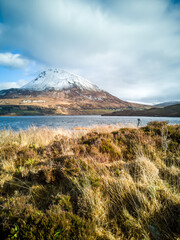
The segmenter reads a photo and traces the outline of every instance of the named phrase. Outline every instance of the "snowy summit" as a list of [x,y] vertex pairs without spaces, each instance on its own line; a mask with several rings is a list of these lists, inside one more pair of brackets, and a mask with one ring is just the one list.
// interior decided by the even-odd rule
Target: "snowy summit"
[[57,69],[49,69],[46,71],[41,72],[37,78],[22,87],[22,89],[25,89],[37,91],[52,90],[65,90],[74,88],[78,88],[82,90],[97,91],[102,91],[95,85],[94,85],[87,80],[77,75],[70,73],[66,72],[65,70]]

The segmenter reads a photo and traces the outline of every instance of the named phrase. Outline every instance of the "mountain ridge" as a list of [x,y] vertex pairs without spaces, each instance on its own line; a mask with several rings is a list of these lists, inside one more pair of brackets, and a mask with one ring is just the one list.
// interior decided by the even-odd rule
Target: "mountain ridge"
[[159,103],[154,105],[154,107],[165,107],[173,105],[180,104],[180,100],[175,100],[177,101],[171,101]]

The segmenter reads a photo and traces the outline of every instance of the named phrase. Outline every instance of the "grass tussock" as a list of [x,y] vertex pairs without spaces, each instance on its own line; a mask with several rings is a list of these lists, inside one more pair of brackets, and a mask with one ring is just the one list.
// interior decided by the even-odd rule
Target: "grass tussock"
[[169,239],[179,239],[180,233],[180,125],[169,125],[165,122],[151,122],[146,126],[138,129],[134,127],[106,126],[96,127],[75,131],[56,129],[40,129],[32,128],[26,131],[15,132],[6,130],[0,131],[0,209],[0,233],[1,239],[86,239],[90,240],[139,239],[150,239],[154,240]]

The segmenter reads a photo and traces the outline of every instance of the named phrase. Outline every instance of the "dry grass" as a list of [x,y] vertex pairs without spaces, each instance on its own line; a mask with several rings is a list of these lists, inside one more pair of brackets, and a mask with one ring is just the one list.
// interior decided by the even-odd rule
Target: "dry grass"
[[1,153],[0,158],[0,190],[1,194],[0,201],[1,210],[0,217],[2,223],[0,229],[1,239],[96,239],[101,240],[132,239],[178,239],[180,235],[180,188],[179,184],[180,176],[180,125],[169,126],[165,123],[153,122],[142,128],[122,126],[95,126],[87,129],[69,130],[44,128],[40,129],[32,128],[25,131],[16,132],[10,131],[1,131],[0,149]]
[[90,127],[75,127],[73,130],[61,128],[55,128],[57,129],[44,127],[38,128],[34,126],[31,127],[26,130],[21,130],[17,132],[14,131],[10,129],[8,130],[0,130],[0,148],[2,148],[5,146],[10,145],[27,146],[32,145],[36,145],[37,147],[41,146],[45,146],[49,144],[54,140],[56,136],[74,138],[78,138],[88,133],[92,132],[103,133],[107,133],[123,128],[127,127],[136,128],[136,126],[132,124],[120,124],[112,125],[114,124],[110,125],[94,125]]

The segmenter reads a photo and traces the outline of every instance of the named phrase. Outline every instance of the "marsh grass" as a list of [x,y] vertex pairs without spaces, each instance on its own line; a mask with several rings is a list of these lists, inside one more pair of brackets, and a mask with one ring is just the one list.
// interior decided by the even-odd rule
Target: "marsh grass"
[[85,129],[80,129],[74,131],[59,129],[37,128],[33,127],[25,131],[15,132],[11,130],[4,130],[0,132],[1,137],[0,144],[0,194],[0,217],[1,221],[0,230],[1,239],[96,239],[100,240],[121,239],[178,239],[180,235],[180,151],[180,125],[169,125],[165,122],[151,122],[146,126],[138,129],[134,126],[130,127],[117,125],[113,126],[95,126]]

